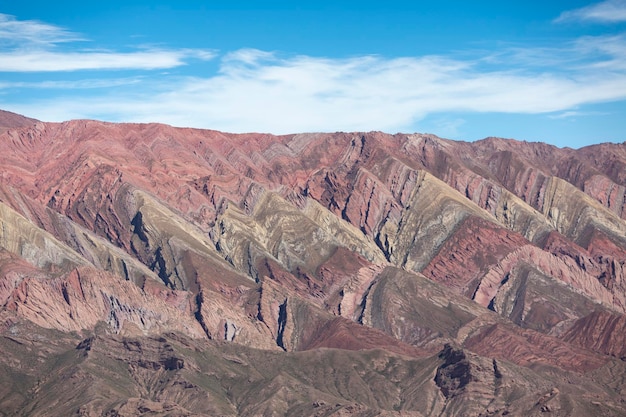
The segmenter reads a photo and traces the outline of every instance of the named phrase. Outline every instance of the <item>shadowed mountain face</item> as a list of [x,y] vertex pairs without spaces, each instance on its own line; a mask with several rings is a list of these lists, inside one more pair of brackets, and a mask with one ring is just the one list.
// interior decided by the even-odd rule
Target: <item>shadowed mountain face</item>
[[91,121],[44,123],[9,113],[0,112],[0,361],[0,415],[163,416],[167,415],[420,416],[539,415],[626,416],[626,348],[626,144],[603,144],[578,150],[493,138],[471,143],[449,141],[430,135],[387,135],[380,132],[288,135],[230,134],[157,125],[114,124]]

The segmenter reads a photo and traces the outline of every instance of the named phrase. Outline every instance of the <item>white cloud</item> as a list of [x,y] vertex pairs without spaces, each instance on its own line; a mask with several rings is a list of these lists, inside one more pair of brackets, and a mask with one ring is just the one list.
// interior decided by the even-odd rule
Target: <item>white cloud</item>
[[125,77],[127,78],[95,79],[66,80],[29,82],[17,81],[7,82],[9,81],[0,82],[0,90],[13,88],[30,89],[63,89],[67,90],[92,89],[97,89],[124,86],[128,86],[141,83],[144,77]]
[[529,71],[543,72],[580,74],[581,72],[600,67],[613,71],[626,69],[626,34],[616,34],[618,35],[584,36],[556,46],[530,47],[518,47],[514,46],[488,53],[480,60],[493,68],[498,67],[519,68]]
[[[57,44],[67,45],[80,37],[60,28],[33,21],[19,21],[0,14],[0,35],[15,42],[9,50],[0,50],[0,72],[54,72],[133,69],[147,71],[137,78],[109,78],[98,74],[96,79],[58,81],[0,82],[0,93],[13,87],[49,90],[67,88],[62,94],[35,101],[23,95],[12,100],[9,93],[0,98],[0,107],[43,120],[60,121],[75,118],[93,118],[114,121],[162,122],[180,126],[202,127],[234,132],[253,131],[288,133],[307,131],[358,130],[412,131],[416,123],[428,116],[448,132],[457,132],[464,119],[439,117],[450,112],[548,113],[561,117],[577,116],[572,111],[586,104],[626,99],[626,35],[586,37],[575,40],[558,47],[530,48],[510,48],[491,53],[459,58],[436,56],[389,58],[378,56],[361,56],[339,59],[305,56],[283,56],[271,52],[248,49],[233,51],[222,56],[217,73],[186,77],[150,70],[172,68],[214,58],[214,52],[192,49],[171,50],[148,48],[134,52],[61,50]],[[32,34],[28,36],[26,28],[33,28]]]
[[587,111],[570,110],[547,116],[551,119],[573,119],[578,117],[597,116],[606,115],[610,113],[595,111]]
[[626,71],[626,34],[610,36],[584,37],[576,41],[574,51],[582,56],[593,58],[587,60],[585,65],[590,68],[601,69],[611,71]]
[[[44,120],[64,120],[70,117],[96,118],[115,121],[162,122],[180,126],[202,127],[234,132],[251,131],[266,131],[274,133],[289,133],[305,131],[358,130],[410,131],[424,116],[449,112],[495,112],[532,114],[562,112],[587,104],[626,98],[626,71],[612,54],[622,50],[617,46],[604,51],[605,67],[580,64],[564,74],[561,70],[527,71],[494,65],[485,70],[482,60],[464,61],[432,56],[426,57],[389,59],[376,56],[365,56],[346,59],[334,59],[300,56],[285,58],[264,51],[244,50],[228,54],[222,60],[219,73],[203,77],[188,77],[141,83],[136,90],[130,89],[100,97],[75,97],[13,109]],[[594,55],[597,48],[590,48],[589,39],[582,50]]]
[[432,131],[437,132],[437,135],[448,138],[457,137],[460,135],[460,129],[466,122],[466,120],[459,118],[451,118],[447,116],[440,116],[442,117],[437,117],[429,123],[430,127],[427,131]]
[[608,0],[578,9],[564,12],[555,20],[555,22],[578,21],[613,22],[622,22],[626,21],[626,0]]
[[0,52],[0,72],[50,72],[88,70],[112,70],[127,69],[148,70],[170,68],[185,65],[188,59],[193,58],[205,60],[211,59],[214,55],[210,51],[190,50],[149,50],[123,53],[119,52],[64,52],[42,51],[19,51]]
[[189,59],[210,60],[216,55],[211,51],[192,49],[180,49],[174,50],[147,48],[131,52],[80,50],[59,50],[59,44],[66,44],[84,40],[81,36],[60,27],[32,20],[21,21],[12,16],[0,13],[0,72],[50,72],[88,70],[115,70],[124,69],[147,70],[170,68],[185,65]]
[[0,44],[22,44],[26,43],[40,45],[50,45],[63,42],[69,42],[83,40],[81,36],[65,29],[60,27],[33,20],[21,21],[17,20],[14,16],[0,13]]

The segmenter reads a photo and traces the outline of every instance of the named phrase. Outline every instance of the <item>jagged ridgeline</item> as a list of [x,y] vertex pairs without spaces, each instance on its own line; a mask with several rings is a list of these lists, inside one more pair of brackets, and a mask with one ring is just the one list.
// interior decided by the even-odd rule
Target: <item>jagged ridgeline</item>
[[470,143],[450,141],[432,135],[368,133],[325,133],[276,136],[265,134],[232,134],[151,124],[115,124],[83,120],[60,123],[45,123],[0,111],[0,348],[0,415],[309,416],[496,416],[513,415],[626,416],[626,144],[601,144],[577,150],[495,138]]

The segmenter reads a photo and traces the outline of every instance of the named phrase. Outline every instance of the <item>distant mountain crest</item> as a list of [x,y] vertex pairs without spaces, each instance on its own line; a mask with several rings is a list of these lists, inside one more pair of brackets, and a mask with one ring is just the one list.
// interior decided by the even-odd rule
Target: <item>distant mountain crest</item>
[[2,110],[0,110],[0,133],[12,128],[25,127],[30,126],[39,121],[38,120],[30,118],[14,113]]

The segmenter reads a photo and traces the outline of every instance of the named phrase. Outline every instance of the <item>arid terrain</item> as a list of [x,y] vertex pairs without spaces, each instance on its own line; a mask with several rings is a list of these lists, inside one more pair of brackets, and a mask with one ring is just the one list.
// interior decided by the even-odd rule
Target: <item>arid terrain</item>
[[85,120],[50,124],[0,110],[0,416],[626,416],[626,144],[599,144],[575,150],[493,137],[471,143],[447,140],[429,134],[315,133],[275,136],[268,134],[233,134],[152,124],[116,124]]

